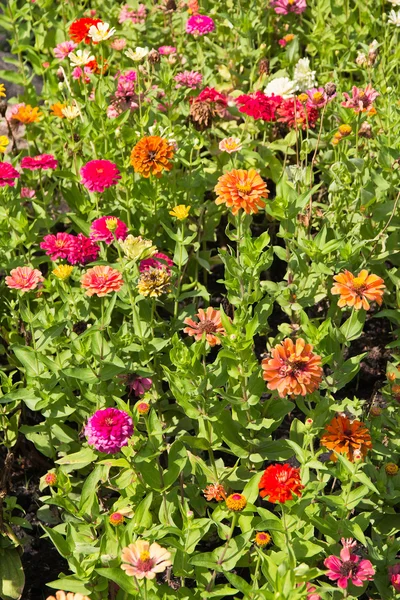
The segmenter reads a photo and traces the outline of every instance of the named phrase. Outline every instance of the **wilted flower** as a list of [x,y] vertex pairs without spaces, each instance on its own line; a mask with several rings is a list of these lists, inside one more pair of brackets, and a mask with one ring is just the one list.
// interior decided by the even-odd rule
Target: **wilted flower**
[[19,289],[24,293],[36,289],[39,284],[45,280],[40,271],[40,270],[25,266],[26,267],[18,267],[10,271],[10,275],[5,277],[5,282],[8,288],[13,289]]
[[188,216],[190,211],[191,206],[181,205],[177,205],[170,211],[169,212],[170,215],[176,218],[181,221],[185,220]]
[[239,512],[243,510],[246,506],[247,505],[247,501],[246,497],[242,494],[238,493],[234,493],[232,494],[226,498],[226,507],[230,510],[235,512]]
[[371,84],[368,84],[364,90],[355,86],[352,87],[351,98],[349,94],[344,92],[343,95],[346,99],[340,104],[346,108],[352,108],[355,113],[366,112],[371,109],[374,101],[380,94],[376,90],[372,88]]
[[151,267],[149,269],[141,273],[138,283],[138,291],[143,296],[158,297],[170,291],[170,276],[166,269],[162,269]]
[[125,571],[130,576],[140,579],[146,578],[150,580],[155,578],[157,573],[163,572],[168,566],[172,565],[170,552],[155,542],[151,544],[144,540],[139,540],[124,548],[121,555],[122,561],[121,569]]
[[330,423],[326,426],[324,433],[320,440],[321,445],[332,451],[331,460],[337,461],[335,453],[344,454],[352,463],[356,459],[355,452],[360,452],[360,458],[364,458],[367,453],[372,447],[371,436],[365,424],[357,420],[351,420],[346,416],[338,415],[332,419]]
[[153,245],[151,240],[144,239],[141,236],[135,237],[131,234],[126,237],[127,238],[123,241],[119,243],[124,253],[128,259],[136,261],[152,256],[156,252],[157,248]]
[[210,484],[203,491],[204,496],[207,501],[216,500],[214,501],[220,502],[227,499],[227,493],[223,485],[218,483]]
[[58,161],[53,155],[47,154],[42,154],[31,157],[27,156],[21,159],[21,167],[32,171],[37,170],[43,170],[56,169],[58,165]]
[[186,33],[202,36],[215,30],[215,24],[212,18],[208,16],[204,15],[197,14],[189,17],[188,21],[186,23]]
[[100,21],[96,24],[93,25],[89,28],[88,35],[92,40],[94,42],[98,43],[106,40],[113,36],[116,30],[113,26],[111,29],[108,23],[104,23]]
[[120,451],[121,448],[129,444],[129,440],[133,434],[133,423],[131,417],[124,411],[114,408],[105,408],[107,409],[98,410],[89,418],[85,430],[85,434],[88,440],[89,445],[94,446],[98,451],[113,454]]
[[63,265],[58,265],[52,272],[58,279],[63,280],[63,281],[68,279],[71,275],[74,269],[74,267],[70,265],[66,265],[62,264]]
[[351,553],[350,547],[344,546],[340,553],[340,558],[334,555],[329,556],[323,563],[329,569],[326,575],[332,581],[337,581],[338,588],[346,589],[348,585],[349,581],[354,585],[358,587],[362,587],[365,581],[372,581],[375,571],[370,561],[365,559],[361,561],[360,556]]
[[368,274],[367,270],[363,269],[356,278],[351,272],[346,270],[333,278],[335,282],[330,292],[335,295],[340,295],[338,306],[343,307],[348,306],[353,307],[357,310],[362,309],[369,310],[370,306],[369,301],[376,301],[378,305],[382,304],[385,287],[383,279],[373,274]]
[[385,471],[388,476],[394,476],[398,474],[399,468],[395,463],[387,463],[385,466]]
[[170,161],[174,155],[174,149],[172,144],[167,139],[157,136],[145,136],[137,143],[132,150],[130,158],[130,162],[136,172],[147,178],[153,175],[160,178],[163,170],[170,171],[174,165]]
[[204,337],[211,347],[221,344],[221,342],[218,335],[224,336],[226,333],[221,321],[221,315],[220,311],[212,308],[213,307],[208,307],[206,311],[200,308],[195,316],[199,320],[195,322],[192,318],[188,317],[184,319],[184,323],[189,326],[182,330],[189,335],[194,337],[196,341],[200,341]]
[[107,265],[98,265],[85,272],[81,279],[81,286],[86,290],[85,293],[88,296],[96,295],[102,297],[112,292],[118,292],[124,284],[121,273],[117,270]]
[[97,241],[104,241],[107,245],[111,244],[115,239],[120,240],[126,239],[128,230],[126,224],[118,218],[110,216],[104,216],[93,221],[90,227],[90,239]]
[[20,177],[19,173],[10,163],[6,162],[0,162],[0,187],[3,187],[7,185],[13,187],[15,186],[15,179]]
[[116,184],[121,177],[120,172],[116,165],[109,160],[101,159],[96,159],[88,162],[79,170],[82,177],[81,183],[91,192],[104,192],[104,190]]
[[265,183],[255,169],[244,170],[242,169],[234,169],[218,178],[218,182],[214,189],[217,196],[215,201],[217,205],[224,204],[231,209],[235,216],[242,208],[246,214],[254,214],[258,213],[259,209],[265,207],[265,203],[261,198],[267,198],[269,192]]
[[279,96],[285,99],[293,97],[295,92],[296,86],[295,82],[291,80],[287,77],[281,77],[273,79],[269,82],[264,90],[264,94],[269,97],[272,96]]
[[259,483],[260,496],[263,498],[268,497],[268,501],[274,503],[278,502],[283,503],[292,499],[293,495],[301,496],[301,491],[304,487],[301,482],[300,473],[299,469],[293,467],[286,463],[284,464],[277,464],[268,466],[264,472]]

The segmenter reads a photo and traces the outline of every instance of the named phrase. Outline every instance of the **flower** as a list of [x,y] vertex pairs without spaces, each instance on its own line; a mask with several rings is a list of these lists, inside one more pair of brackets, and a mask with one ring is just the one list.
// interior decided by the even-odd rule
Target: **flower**
[[133,434],[133,423],[131,418],[125,411],[114,408],[108,408],[97,410],[88,420],[85,430],[85,434],[88,440],[88,444],[95,447],[99,451],[109,454],[113,454],[120,451],[121,448],[129,444],[129,440]]
[[243,113],[252,117],[256,120],[261,119],[265,121],[270,121],[275,120],[276,114],[276,109],[283,100],[283,96],[277,96],[273,94],[269,96],[260,91],[248,95],[244,94],[240,95],[236,100],[237,104],[240,105],[239,112]]
[[262,360],[263,377],[267,384],[268,389],[278,391],[280,397],[290,396],[294,397],[300,395],[304,396],[319,388],[323,373],[321,365],[321,357],[312,352],[313,346],[305,342],[302,338],[298,338],[295,343],[290,338],[286,338],[283,342],[275,347],[271,352],[272,358]]
[[7,185],[14,187],[15,185],[15,179],[20,177],[20,175],[16,169],[8,162],[0,162],[0,187],[3,187]]
[[143,258],[149,257],[153,255],[156,251],[156,247],[152,245],[152,241],[145,239],[140,236],[136,237],[130,234],[124,241],[120,242],[120,245],[126,256],[131,260],[137,261]]
[[234,493],[227,497],[225,503],[226,501],[226,507],[230,510],[235,512],[239,512],[243,510],[246,506],[247,504],[247,500],[244,495],[243,495],[239,493]]
[[158,48],[158,50],[159,54],[163,55],[167,55],[176,54],[177,50],[177,48],[172,46],[165,45]]
[[276,14],[286,15],[290,13],[300,14],[305,11],[307,7],[306,0],[270,0],[270,6],[274,9]]
[[[311,585],[308,581],[306,584],[307,600],[322,600],[320,595],[317,593],[313,593],[316,592],[316,587]],[[298,584],[298,586],[300,585],[302,584]]]
[[169,213],[170,215],[181,221],[185,220],[188,216],[190,211],[191,206],[183,205],[184,204],[180,205],[176,205]]
[[74,269],[74,267],[70,265],[66,265],[62,264],[63,265],[58,265],[52,272],[57,278],[63,281],[68,279],[71,275]]
[[60,118],[64,118],[65,116],[62,111],[68,105],[58,102],[50,106],[51,111],[50,115],[58,117]]
[[113,512],[109,517],[109,523],[114,526],[117,526],[123,524],[125,519],[124,520],[124,516],[121,513],[117,512]]
[[70,105],[72,106],[65,106],[65,107],[61,109],[62,114],[70,121],[74,120],[77,116],[79,116],[80,112],[79,108],[75,105]]
[[242,144],[240,138],[234,137],[228,137],[230,138],[225,138],[219,142],[219,149],[228,153],[229,154],[239,151],[242,149]]
[[220,502],[227,499],[226,493],[226,491],[223,485],[218,483],[213,483],[215,484],[210,484],[202,491],[207,501],[215,500],[218,502]]
[[116,165],[111,161],[104,159],[96,159],[90,161],[83,166],[80,170],[81,178],[82,176],[81,184],[91,192],[104,192],[104,190],[116,184],[121,177],[120,172]]
[[118,292],[124,284],[121,273],[117,270],[107,265],[98,265],[85,272],[81,279],[81,286],[86,290],[85,294],[88,296],[96,295],[102,297],[112,292]]
[[42,170],[56,169],[58,165],[58,161],[53,155],[49,154],[42,154],[31,157],[27,156],[21,159],[21,167],[32,171],[41,169]]
[[124,49],[126,47],[126,43],[127,43],[125,38],[115,38],[110,44],[110,45],[113,50],[120,51]]
[[66,41],[61,43],[60,43],[54,48],[53,53],[54,51],[54,56],[59,59],[63,59],[67,58],[70,54],[72,52],[77,48],[77,44],[75,42],[71,41]]
[[93,42],[98,43],[106,40],[113,36],[116,31],[114,27],[110,28],[109,24],[104,22],[104,23],[100,21],[96,24],[93,25],[89,28],[88,35],[92,40]]
[[146,19],[146,14],[147,10],[144,4],[139,3],[137,6],[137,10],[132,10],[130,6],[127,4],[121,7],[118,20],[120,24],[121,24],[128,20],[135,24],[140,23],[144,23]]
[[354,451],[359,451],[361,454],[360,458],[366,457],[367,451],[372,448],[371,437],[369,432],[364,423],[357,420],[350,420],[346,415],[338,415],[332,419],[325,429],[320,441],[321,445],[332,451],[331,460],[337,461],[335,453],[344,454],[352,463],[357,458]]
[[143,395],[151,388],[152,384],[152,379],[146,377],[142,377],[134,376],[129,380],[129,384],[130,394],[132,391],[137,398]]
[[244,210],[246,214],[258,213],[260,208],[264,208],[265,203],[261,198],[267,198],[269,191],[265,183],[255,169],[244,170],[240,169],[234,169],[219,177],[218,182],[214,189],[217,196],[215,201],[217,205],[226,204],[228,208],[231,208],[234,215],[238,213],[240,209]]
[[396,12],[394,9],[392,9],[389,14],[388,19],[388,23],[389,23],[398,27],[400,27],[400,10]]
[[100,247],[91,240],[83,235],[80,232],[77,236],[73,236],[73,242],[72,247],[68,255],[67,259],[69,263],[73,265],[78,264],[84,265],[97,259],[100,249]]
[[40,112],[38,107],[33,108],[30,104],[26,105],[22,104],[14,114],[12,114],[11,119],[16,120],[22,123],[27,124],[38,122],[43,113]]
[[365,581],[371,581],[375,572],[374,568],[369,560],[361,560],[359,555],[351,554],[351,548],[345,545],[340,552],[340,558],[336,556],[332,555],[325,559],[324,565],[329,569],[326,574],[331,581],[337,581],[338,587],[342,589],[346,589],[350,580],[352,584],[358,587],[362,587]]
[[306,90],[315,86],[316,84],[315,73],[317,72],[311,70],[310,66],[310,62],[309,58],[300,58],[296,64],[294,70],[294,76],[293,78],[296,85],[296,89],[302,91]]
[[399,467],[394,463],[387,463],[385,466],[385,471],[387,475],[391,476],[395,476],[398,472],[399,471]]
[[269,82],[264,90],[264,94],[269,97],[272,96],[279,96],[285,99],[290,98],[294,95],[296,86],[295,82],[291,80],[287,77],[281,77],[273,79]]
[[18,267],[10,271],[10,275],[5,277],[5,282],[8,288],[13,289],[18,289],[23,292],[27,292],[36,289],[39,284],[44,281],[44,278],[39,270],[26,266],[22,267]]
[[388,567],[388,573],[390,580],[392,586],[393,584],[394,589],[399,592],[400,590],[400,563]]
[[6,89],[4,84],[2,83],[0,83],[0,97],[6,97]]
[[290,127],[294,128],[299,127],[306,129],[309,127],[314,127],[319,117],[319,113],[317,109],[310,104],[305,104],[296,98],[292,98],[283,101],[277,108],[278,122],[286,123]]
[[55,593],[55,596],[50,596],[45,600],[91,600],[88,596],[80,594],[81,593],[65,592],[60,590]]
[[84,66],[96,59],[91,53],[90,50],[83,49],[79,49],[75,52],[71,52],[69,56],[70,62],[72,66]]
[[89,18],[85,17],[77,20],[72,23],[69,29],[69,33],[71,40],[78,44],[83,41],[86,45],[93,41],[89,35],[89,31],[92,26],[95,26],[99,23],[101,23],[101,20],[96,18]]
[[186,33],[201,36],[214,31],[215,29],[215,24],[212,18],[208,16],[204,15],[197,14],[189,17],[186,23]]
[[362,309],[369,310],[370,306],[369,301],[376,301],[378,305],[382,304],[385,287],[383,279],[373,274],[369,275],[367,270],[362,270],[356,278],[351,272],[346,270],[333,278],[336,283],[332,286],[331,293],[335,295],[340,295],[338,303],[339,307],[349,306],[357,310]]
[[141,139],[134,147],[131,152],[130,159],[130,163],[136,172],[147,178],[152,175],[160,178],[163,170],[170,171],[173,166],[170,161],[174,155],[174,150],[173,146],[167,139],[157,136],[146,136]]
[[138,291],[143,296],[158,297],[170,291],[170,276],[166,269],[162,269],[151,267],[150,268],[141,273],[138,283]]
[[6,149],[9,144],[10,141],[7,136],[1,135],[0,138],[0,153],[5,153]]
[[125,240],[127,236],[128,228],[126,224],[118,218],[110,216],[104,216],[92,222],[90,229],[90,239],[97,241],[103,241],[108,245],[112,243],[115,239],[120,240]]
[[348,93],[344,92],[343,95],[345,99],[341,104],[344,108],[352,108],[355,113],[365,112],[369,111],[372,107],[374,101],[380,94],[376,90],[372,88],[371,84],[368,84],[364,90],[355,86],[352,87],[351,96]]
[[346,137],[352,133],[352,128],[350,125],[346,124],[343,124],[338,127],[338,131],[342,137]]
[[271,537],[269,533],[267,532],[257,532],[254,541],[257,546],[262,547],[267,546],[271,541]]
[[226,333],[221,321],[221,315],[220,311],[212,308],[213,307],[208,307],[206,311],[200,308],[198,312],[195,316],[198,320],[196,323],[192,318],[188,317],[184,319],[184,323],[189,326],[182,330],[189,335],[194,337],[196,341],[202,340],[204,337],[211,347],[221,344],[221,342],[218,335],[225,335]]
[[150,52],[148,47],[138,47],[140,46],[136,47],[135,51],[132,51],[132,49],[128,49],[125,53],[125,55],[129,58],[130,58],[136,62],[139,62],[145,58],[149,53]]
[[36,194],[35,190],[26,187],[22,187],[20,191],[20,194],[21,198],[30,198],[30,199],[34,198]]
[[320,87],[318,88],[313,88],[305,92],[308,97],[308,102],[311,106],[319,109],[324,107],[329,101],[333,99],[334,96],[328,97],[324,88]]
[[157,573],[163,572],[168,566],[172,565],[170,552],[155,542],[151,544],[147,541],[139,539],[122,550],[121,556],[123,563],[121,567],[128,575],[140,579],[154,579]]
[[278,502],[283,503],[292,499],[293,495],[301,496],[301,491],[304,487],[301,482],[300,475],[300,470],[286,463],[284,464],[276,464],[268,466],[264,472],[259,483],[260,496],[264,498],[268,495],[268,501],[274,503]]
[[150,410],[150,405],[146,402],[139,402],[136,406],[136,408],[138,412],[138,414],[143,416],[148,414]]
[[57,482],[57,477],[56,473],[52,472],[48,472],[44,477],[44,482],[49,486],[54,486]]
[[50,257],[52,261],[53,260],[62,259],[67,259],[70,253],[73,249],[75,237],[68,233],[60,232],[55,235],[51,234],[45,236],[40,244],[40,248],[46,251],[46,255]]
[[185,87],[192,89],[195,89],[201,86],[203,77],[202,74],[196,71],[186,71],[186,70],[178,74],[173,78],[177,83],[176,88]]
[[139,270],[142,273],[150,268],[165,269],[169,275],[171,273],[171,269],[169,267],[173,266],[173,262],[165,253],[157,252],[152,255],[153,256],[140,261]]

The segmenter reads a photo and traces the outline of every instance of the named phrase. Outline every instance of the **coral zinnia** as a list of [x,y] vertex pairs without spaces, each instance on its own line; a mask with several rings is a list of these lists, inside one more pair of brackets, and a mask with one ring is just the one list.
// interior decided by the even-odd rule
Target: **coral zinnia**
[[172,565],[170,552],[155,542],[151,544],[147,541],[140,539],[123,549],[121,557],[123,562],[121,569],[125,571],[128,575],[140,579],[154,579],[157,573],[163,572],[168,566]]
[[72,23],[69,29],[69,33],[70,37],[75,43],[79,43],[83,41],[86,45],[92,42],[91,38],[88,34],[89,30],[92,26],[102,22],[101,19],[84,17],[77,20]]
[[0,162],[0,187],[3,187],[7,185],[14,187],[15,185],[15,179],[20,177],[20,175],[16,169],[8,162]]
[[130,162],[135,171],[147,178],[151,175],[160,177],[163,170],[170,171],[173,165],[170,161],[174,155],[174,149],[172,145],[167,139],[157,136],[145,136],[137,143],[132,150],[130,158]]
[[40,244],[40,248],[46,251],[47,256],[49,256],[52,260],[63,259],[67,259],[69,255],[73,248],[74,242],[74,236],[68,233],[60,232],[55,235],[51,234],[45,236]]
[[346,416],[337,415],[326,427],[325,431],[321,439],[321,445],[333,451],[330,458],[335,461],[338,460],[334,453],[344,454],[353,463],[359,453],[363,458],[372,447],[371,438],[370,434],[364,423],[357,420],[352,421]]
[[232,212],[235,216],[242,208],[247,214],[258,213],[259,209],[264,207],[265,203],[261,198],[267,198],[269,191],[265,183],[255,169],[244,170],[240,169],[235,169],[226,173],[219,178],[217,184],[214,189],[217,196],[215,203],[218,205],[225,203],[228,207],[232,209]]
[[337,581],[338,588],[346,589],[350,580],[352,584],[358,587],[362,587],[365,581],[371,581],[375,572],[371,562],[365,559],[361,560],[359,555],[351,554],[350,548],[346,546],[340,551],[340,558],[336,556],[332,555],[325,559],[324,565],[329,569],[326,574],[331,581]]
[[25,266],[26,267],[18,267],[10,271],[10,275],[5,277],[5,282],[8,288],[21,290],[23,292],[27,292],[35,289],[44,279],[40,271],[40,270]]
[[41,169],[42,170],[56,169],[58,165],[58,161],[53,155],[49,154],[42,154],[31,157],[27,156],[21,159],[21,167],[32,171]]
[[128,229],[125,223],[116,217],[108,216],[104,216],[92,222],[90,229],[90,239],[98,241],[103,241],[109,245],[113,242],[115,238],[119,240],[126,240]]
[[226,491],[223,485],[218,483],[213,484],[209,484],[203,491],[204,496],[207,501],[215,500],[219,502],[226,500]]
[[88,440],[89,445],[94,446],[98,451],[110,454],[116,453],[124,446],[128,445],[129,440],[133,434],[133,423],[131,417],[124,411],[114,408],[105,408],[107,409],[98,410],[89,418],[85,430],[85,434]]
[[112,292],[118,292],[121,288],[123,284],[123,279],[121,273],[117,270],[107,265],[98,265],[85,272],[81,279],[81,286],[86,289],[86,295],[91,296],[96,295],[100,297],[104,296]]
[[56,592],[55,591],[55,596],[50,596],[45,600],[89,600],[91,599],[87,596],[79,593],[70,592],[66,592],[64,591],[60,590]]
[[110,161],[105,159],[95,159],[87,163],[79,170],[82,177],[81,183],[91,192],[102,192],[106,189],[116,184],[121,177],[120,172],[116,165]]
[[293,467],[286,463],[284,464],[277,464],[268,466],[264,472],[259,483],[260,496],[264,498],[268,495],[268,501],[274,503],[278,502],[283,503],[292,499],[292,493],[301,497],[301,491],[304,487],[301,482],[299,469]]
[[198,313],[194,316],[198,318],[198,322],[194,321],[192,318],[188,317],[184,319],[184,323],[189,326],[182,330],[190,336],[194,336],[196,341],[201,340],[204,336],[209,345],[213,347],[222,343],[216,334],[225,335],[225,330],[221,322],[221,315],[220,311],[212,308],[213,307],[208,307],[206,311],[199,309]]
[[370,305],[368,301],[375,301],[380,305],[382,304],[384,291],[385,287],[383,279],[373,274],[369,275],[367,270],[362,270],[356,278],[351,272],[345,270],[344,272],[334,276],[335,283],[331,290],[331,294],[340,295],[338,306],[342,307],[346,306],[353,307],[357,310],[363,308],[369,311]]
[[267,382],[268,389],[278,391],[280,397],[291,396],[306,395],[317,389],[322,379],[321,357],[312,352],[313,346],[307,343],[301,338],[297,339],[295,345],[289,337],[271,351],[272,358],[262,360],[263,377]]

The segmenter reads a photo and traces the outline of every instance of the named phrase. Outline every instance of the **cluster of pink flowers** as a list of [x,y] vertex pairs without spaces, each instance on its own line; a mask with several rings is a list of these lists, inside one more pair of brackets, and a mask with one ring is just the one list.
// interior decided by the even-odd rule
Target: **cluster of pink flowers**
[[96,241],[103,241],[108,245],[112,243],[115,239],[124,241],[127,236],[128,228],[126,224],[118,218],[110,216],[104,216],[92,222],[90,229],[90,239]]
[[270,0],[270,6],[275,10],[276,14],[285,15],[291,13],[300,14],[305,11],[307,7],[306,0]]
[[189,17],[188,21],[186,23],[186,33],[202,36],[215,30],[215,24],[212,18],[206,15],[197,14]]
[[66,41],[59,44],[54,48],[53,53],[54,51],[54,56],[59,59],[64,59],[68,57],[78,46],[75,42],[71,41]]
[[365,112],[371,109],[374,101],[380,95],[369,83],[364,90],[355,86],[352,87],[351,97],[348,93],[343,92],[343,96],[345,97],[345,101],[341,102],[343,107],[353,109],[355,113]]
[[28,156],[21,159],[21,167],[32,171],[37,170],[43,170],[56,169],[58,165],[58,161],[53,155],[47,154],[43,154],[32,157]]
[[32,267],[23,266],[25,267],[18,267],[11,270],[10,275],[5,277],[5,281],[8,288],[13,289],[19,289],[22,293],[27,292],[37,288],[38,285],[44,281],[44,278],[41,273],[40,270],[31,268]]
[[160,252],[156,252],[152,257],[145,259],[140,262],[139,268],[140,272],[148,271],[150,268],[165,269],[170,275],[171,271],[170,267],[174,265],[173,261],[165,254]]
[[182,87],[186,87],[191,89],[195,89],[201,86],[203,77],[202,74],[196,71],[184,71],[178,74],[173,78],[177,83],[175,87],[178,88]]
[[146,14],[147,10],[145,5],[140,3],[138,6],[137,10],[133,10],[128,4],[122,6],[119,15],[118,20],[120,24],[124,23],[126,21],[131,21],[132,23],[139,24],[144,23],[146,19]]
[[100,247],[91,240],[80,233],[76,236],[68,233],[58,233],[54,235],[50,234],[45,236],[40,244],[40,248],[44,250],[51,260],[63,259],[73,265],[77,264],[84,265],[97,259],[100,249]]
[[86,163],[80,170],[81,178],[81,184],[91,192],[104,192],[104,190],[116,184],[121,177],[120,172],[116,165],[109,160],[101,159],[96,159]]
[[261,119],[265,121],[272,121],[276,119],[276,110],[283,100],[282,96],[277,96],[273,95],[269,96],[258,90],[257,92],[249,94],[242,94],[236,99],[236,103],[240,106],[239,112],[243,113],[252,117],[256,120]]
[[111,102],[107,110],[107,116],[110,118],[115,118],[128,109],[133,110],[137,109],[139,105],[138,102],[138,98],[135,92],[135,84],[137,77],[136,71],[130,70],[125,73],[117,75],[117,88],[111,99]]
[[131,417],[124,411],[114,408],[108,408],[96,411],[88,420],[85,430],[85,434],[88,440],[89,445],[93,446],[99,451],[109,454],[113,454],[120,451],[121,448],[129,444],[129,440],[133,434],[133,423]]

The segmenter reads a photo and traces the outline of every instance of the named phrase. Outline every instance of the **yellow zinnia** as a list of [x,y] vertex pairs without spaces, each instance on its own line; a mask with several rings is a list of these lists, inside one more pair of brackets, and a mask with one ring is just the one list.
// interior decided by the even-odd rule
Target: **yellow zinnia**
[[191,206],[181,205],[176,205],[170,212],[169,210],[169,214],[173,216],[179,220],[184,220],[188,217],[190,210]]
[[74,267],[69,265],[58,265],[52,272],[57,278],[61,280],[65,280],[69,278],[71,275],[74,269]]
[[4,136],[0,136],[0,153],[4,153],[10,141],[7,137],[7,136],[2,135]]
[[6,90],[5,85],[1,83],[0,86],[0,97],[6,97]]

